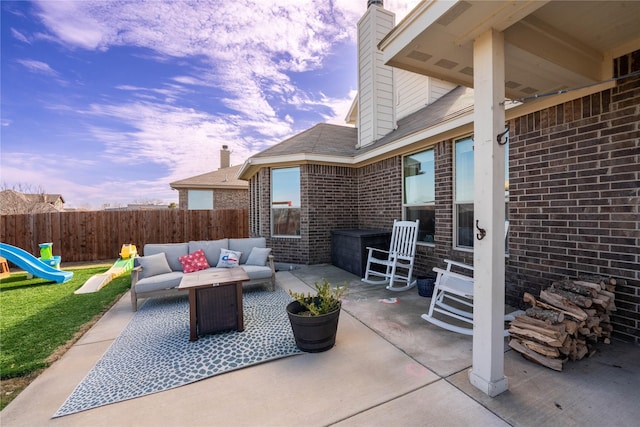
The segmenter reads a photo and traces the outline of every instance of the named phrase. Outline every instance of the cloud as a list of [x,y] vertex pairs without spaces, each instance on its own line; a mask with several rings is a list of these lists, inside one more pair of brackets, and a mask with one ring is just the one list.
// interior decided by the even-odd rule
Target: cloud
[[54,70],[46,63],[39,61],[35,60],[23,59],[18,59],[17,62],[26,68],[31,72],[39,74],[47,75],[52,76],[58,76],[58,73]]
[[[219,150],[222,145],[230,145],[239,157],[235,164],[242,162],[267,144],[274,144],[280,135],[290,129],[279,122],[254,121],[243,116],[229,115],[222,117],[205,113],[189,108],[145,102],[116,105],[94,104],[85,114],[103,119],[109,118],[118,123],[124,124],[129,130],[114,130],[101,126],[92,127],[91,131],[94,138],[105,145],[103,156],[108,162],[129,164],[133,167],[143,164],[156,164],[166,171],[166,180],[173,181],[217,169],[219,165]],[[274,134],[272,140],[263,136],[269,133]]]
[[30,42],[24,34],[13,28],[11,28],[11,32],[13,37],[18,40],[24,43],[30,44]]
[[217,86],[228,93],[224,103],[227,107],[254,117],[272,117],[278,112],[269,104],[268,93],[276,89],[285,100],[298,89],[290,85],[288,73],[317,69],[331,52],[332,44],[353,36],[354,17],[353,12],[334,7],[332,2],[294,1],[269,2],[241,0],[232,2],[192,2],[180,1],[128,2],[81,2],[43,1],[39,3],[39,16],[57,41],[71,49],[105,50],[115,46],[135,46],[149,49],[161,55],[179,58],[203,58],[213,71],[201,79],[201,84]]
[[[58,106],[60,110],[71,109],[86,122],[92,143],[104,147],[95,160],[130,171],[128,178],[110,177],[95,185],[71,183],[70,179],[51,165],[51,185],[70,185],[67,200],[94,200],[118,202],[118,188],[139,188],[146,198],[176,199],[176,194],[169,189],[169,182],[217,169],[219,165],[219,150],[223,144],[230,146],[232,164],[239,164],[252,155],[320,121],[342,124],[355,94],[353,87],[327,97],[323,88],[339,78],[356,82],[356,76],[327,76],[319,73],[327,63],[343,53],[335,51],[337,46],[354,48],[356,41],[356,23],[366,9],[366,0],[344,0],[322,1],[311,0],[157,1],[44,1],[37,2],[37,14],[46,29],[33,37],[56,43],[72,56],[80,50],[98,53],[120,48],[137,48],[132,55],[159,64],[180,65],[164,81],[126,82],[115,87],[125,95],[116,101],[109,97],[95,97],[85,106]],[[385,0],[385,7],[396,12],[399,20],[417,1]],[[22,59],[21,64],[31,71],[56,76],[57,72],[43,62]],[[194,93],[216,94],[210,104],[221,103],[226,110],[214,111],[195,99]],[[156,165],[155,179],[149,179],[140,172],[148,165]],[[13,36],[25,42],[29,36],[15,30]],[[296,77],[305,74],[310,84],[299,83]],[[132,194],[122,194],[123,199],[132,198]],[[59,163],[65,159],[51,158]]]

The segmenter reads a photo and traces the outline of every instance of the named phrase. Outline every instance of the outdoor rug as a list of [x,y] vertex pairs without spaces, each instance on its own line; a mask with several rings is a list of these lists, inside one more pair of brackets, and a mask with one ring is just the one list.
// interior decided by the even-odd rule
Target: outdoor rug
[[233,331],[203,336],[197,341],[189,343],[189,316],[188,299],[184,297],[169,297],[148,299],[139,309],[126,328],[115,340],[102,357],[52,417],[59,417],[105,405],[143,396],[185,385],[210,377],[275,359],[301,353],[295,344],[285,307],[291,299],[284,289],[274,291],[245,290],[243,298],[245,332]]

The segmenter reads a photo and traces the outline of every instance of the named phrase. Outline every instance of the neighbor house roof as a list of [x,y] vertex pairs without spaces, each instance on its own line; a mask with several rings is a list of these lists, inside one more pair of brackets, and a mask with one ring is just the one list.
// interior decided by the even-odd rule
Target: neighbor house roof
[[64,198],[59,194],[22,194],[28,202],[37,203],[43,203],[54,204],[59,201],[64,204]]
[[60,201],[64,205],[64,200],[60,194],[25,194],[17,192],[13,190],[4,190],[0,192],[0,214],[13,214],[36,213],[60,212],[55,206],[55,202]]
[[174,189],[238,189],[243,190],[248,189],[248,182],[236,178],[241,165],[237,165],[226,168],[221,168],[215,171],[191,177],[170,183],[170,187]]

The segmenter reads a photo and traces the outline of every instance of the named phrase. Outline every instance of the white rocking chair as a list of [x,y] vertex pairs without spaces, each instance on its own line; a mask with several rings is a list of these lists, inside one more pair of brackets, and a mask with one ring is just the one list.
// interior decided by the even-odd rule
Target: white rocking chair
[[[412,279],[414,261],[419,224],[419,220],[413,221],[402,221],[394,220],[390,246],[389,251],[376,248],[368,247],[368,257],[365,275],[362,281],[371,284],[380,284],[387,285],[386,289],[394,291],[402,291],[410,289],[416,285],[416,281]],[[404,283],[404,286],[394,286],[394,282],[399,282]],[[375,265],[383,267],[378,270],[374,269]],[[374,279],[370,279],[373,277],[382,277],[382,280]]]
[[[444,260],[447,265],[446,269],[433,268],[437,275],[433,293],[428,313],[420,316],[425,320],[435,325],[454,332],[469,335],[473,335],[473,301],[474,289],[473,266],[450,260]],[[515,311],[505,315],[505,321],[512,321],[522,311]],[[458,324],[450,323],[440,318],[434,317],[435,313],[441,313],[441,317],[459,320]],[[508,232],[509,222],[505,221],[505,239]],[[457,267],[457,270],[470,275],[453,272],[452,267]],[[507,327],[504,331],[504,336],[509,336]]]

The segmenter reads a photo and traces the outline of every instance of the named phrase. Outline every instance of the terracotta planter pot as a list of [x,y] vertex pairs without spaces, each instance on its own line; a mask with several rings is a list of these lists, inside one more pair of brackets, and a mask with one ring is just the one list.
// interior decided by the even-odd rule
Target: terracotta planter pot
[[328,350],[334,346],[335,342],[338,324],[340,309],[324,315],[314,316],[309,316],[299,315],[298,313],[305,310],[298,301],[294,301],[288,304],[286,308],[292,328],[297,347],[301,350],[307,352],[322,352]]

